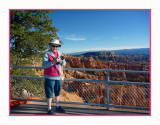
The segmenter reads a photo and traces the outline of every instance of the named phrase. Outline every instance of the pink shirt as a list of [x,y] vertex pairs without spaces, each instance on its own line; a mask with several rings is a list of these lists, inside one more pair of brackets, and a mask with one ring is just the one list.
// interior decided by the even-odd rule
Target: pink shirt
[[[45,69],[44,70],[44,75],[51,76],[60,76],[60,75],[57,69],[55,64],[50,67]],[[50,62],[54,60],[54,58],[48,54],[48,61]],[[52,52],[57,59],[58,56],[58,52],[53,52],[52,50]]]

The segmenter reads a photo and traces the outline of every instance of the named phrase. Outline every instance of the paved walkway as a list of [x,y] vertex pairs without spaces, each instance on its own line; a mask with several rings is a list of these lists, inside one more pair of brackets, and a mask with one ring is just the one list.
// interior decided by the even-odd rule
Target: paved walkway
[[[56,115],[149,115],[149,111],[135,110],[130,110],[126,109],[124,110],[116,108],[110,108],[109,112],[108,110],[107,112],[106,107],[95,106],[83,105],[64,104],[61,104],[61,106],[66,110],[66,114],[56,113]],[[46,102],[33,102],[33,101],[26,104],[21,105],[11,108],[10,113],[11,117],[13,115],[48,115],[46,111],[47,110],[47,106]],[[55,108],[55,104],[52,104],[52,107]]]

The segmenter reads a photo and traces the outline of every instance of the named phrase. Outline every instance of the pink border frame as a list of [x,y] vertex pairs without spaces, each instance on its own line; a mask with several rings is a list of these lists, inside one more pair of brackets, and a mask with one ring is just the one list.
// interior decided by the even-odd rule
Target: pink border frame
[[[151,9],[9,9],[9,116],[151,116]],[[11,115],[10,112],[10,11],[13,10],[149,10],[150,12],[150,114],[148,115],[23,115],[25,114],[19,115]]]

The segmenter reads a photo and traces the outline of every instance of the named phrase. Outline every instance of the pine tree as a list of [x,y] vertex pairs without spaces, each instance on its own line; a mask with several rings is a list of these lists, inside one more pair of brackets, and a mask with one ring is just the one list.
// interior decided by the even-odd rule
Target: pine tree
[[20,65],[22,61],[22,58],[28,58],[32,55],[36,54],[43,51],[47,49],[48,46],[46,45],[53,39],[51,38],[55,38],[59,39],[56,32],[58,32],[58,30],[57,28],[52,26],[53,21],[49,18],[49,14],[50,14],[54,11],[46,10],[11,10],[10,13],[10,45],[11,61],[11,65]]

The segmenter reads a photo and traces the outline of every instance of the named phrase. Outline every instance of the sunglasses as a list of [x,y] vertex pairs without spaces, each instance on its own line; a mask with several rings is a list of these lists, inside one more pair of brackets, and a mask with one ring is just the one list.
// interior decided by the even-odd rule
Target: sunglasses
[[60,46],[52,45],[52,47],[58,47]]

